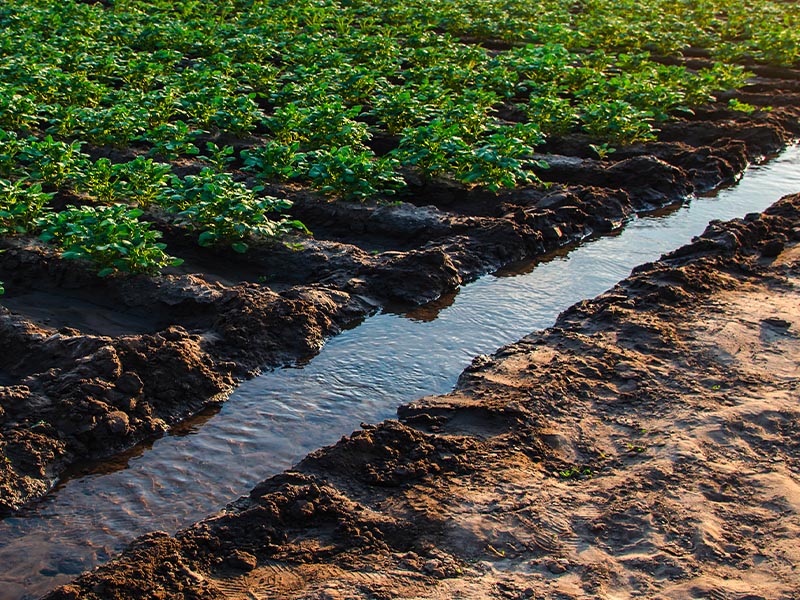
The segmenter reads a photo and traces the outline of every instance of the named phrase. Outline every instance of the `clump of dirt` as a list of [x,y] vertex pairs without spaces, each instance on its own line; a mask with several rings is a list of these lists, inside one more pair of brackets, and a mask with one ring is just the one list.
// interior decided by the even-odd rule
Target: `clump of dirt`
[[49,594],[48,599],[171,597],[202,598],[536,598],[540,597],[793,598],[798,596],[800,509],[796,474],[800,465],[798,378],[800,367],[800,194],[782,199],[763,214],[713,225],[693,243],[640,268],[607,293],[566,310],[552,328],[532,334],[490,356],[477,357],[452,394],[422,399],[399,409],[400,420],[371,425],[307,457],[292,470],[265,481],[223,511],[173,536],[158,532],[140,539],[114,561]]
[[[691,118],[664,125],[660,141],[623,148],[602,160],[589,156],[586,136],[568,136],[548,141],[543,158],[552,166],[539,174],[551,185],[491,193],[446,181],[412,182],[412,192],[397,204],[334,202],[293,184],[274,187],[295,202],[292,216],[301,218],[318,236],[293,238],[287,243],[254,244],[245,256],[221,248],[205,249],[169,224],[156,222],[173,252],[187,262],[157,277],[97,277],[88,266],[65,260],[34,240],[14,237],[0,240],[0,278],[7,288],[0,305],[0,384],[0,444],[5,460],[0,470],[0,512],[9,512],[46,493],[66,467],[105,457],[154,436],[210,405],[221,401],[236,382],[261,370],[307,358],[319,349],[324,340],[383,306],[416,305],[437,299],[477,276],[521,259],[537,256],[585,237],[617,229],[632,213],[678,202],[695,191],[704,191],[733,182],[749,161],[778,150],[800,132],[798,102],[770,102],[777,97],[797,99],[799,92],[793,80],[760,78],[742,92],[756,106],[774,105],[774,110],[737,113],[718,102]],[[92,148],[97,157],[113,149]]]

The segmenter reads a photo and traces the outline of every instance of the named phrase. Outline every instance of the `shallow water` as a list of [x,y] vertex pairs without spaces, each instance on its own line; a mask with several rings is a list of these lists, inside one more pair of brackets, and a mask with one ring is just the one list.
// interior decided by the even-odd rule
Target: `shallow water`
[[330,340],[318,356],[305,365],[271,372],[241,385],[219,412],[209,411],[172,434],[133,451],[92,473],[66,481],[53,495],[18,516],[0,522],[0,599],[34,598],[104,560],[137,535],[156,529],[173,531],[211,513],[267,477],[289,467],[312,450],[335,441],[361,424],[394,417],[397,406],[425,395],[448,392],[475,354],[488,353],[537,329],[550,327],[559,313],[577,301],[601,293],[629,274],[631,269],[685,243],[703,231],[710,219],[725,220],[762,210],[787,193],[800,192],[800,148],[794,146],[770,163],[750,168],[739,184],[712,197],[693,199],[690,204],[631,221],[622,232],[510,268],[472,283],[453,295],[407,314],[380,314]]

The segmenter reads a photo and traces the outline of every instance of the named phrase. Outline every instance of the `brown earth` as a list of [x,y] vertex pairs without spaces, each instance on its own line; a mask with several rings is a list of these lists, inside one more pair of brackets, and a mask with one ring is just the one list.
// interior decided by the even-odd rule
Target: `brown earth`
[[635,270],[630,277],[596,299],[579,303],[562,314],[554,326],[473,362],[454,392],[400,407],[400,420],[365,426],[334,446],[312,453],[292,470],[267,480],[221,512],[173,536],[157,532],[138,539],[122,556],[48,595],[48,600],[154,598],[252,599],[457,598],[632,598],[792,599],[800,597],[800,277],[800,194],[780,200],[763,214],[712,226],[691,244]]
[[199,248],[189,236],[150,215],[164,234],[169,250],[187,262],[159,277],[113,277],[99,280],[88,267],[62,259],[33,239],[0,239],[0,278],[7,290],[0,304],[0,438],[0,513],[8,513],[47,493],[65,468],[109,456],[146,438],[151,438],[209,405],[222,401],[237,381],[268,368],[306,358],[317,351],[325,339],[383,306],[424,304],[486,272],[520,259],[532,257],[582,238],[618,228],[632,213],[678,202],[694,192],[703,192],[734,182],[748,162],[775,152],[800,134],[799,72],[786,69],[760,76],[730,97],[773,109],[746,114],[728,109],[725,102],[699,109],[694,116],[664,125],[658,142],[630,146],[600,161],[587,155],[589,139],[578,135],[551,140],[542,150],[550,168],[538,174],[553,185],[493,193],[466,189],[446,181],[420,182],[409,175],[412,190],[399,204],[332,202],[297,186],[281,186],[274,189],[294,200],[292,216],[302,219],[315,233],[315,238],[298,237],[289,244],[262,244],[242,256],[231,251]]

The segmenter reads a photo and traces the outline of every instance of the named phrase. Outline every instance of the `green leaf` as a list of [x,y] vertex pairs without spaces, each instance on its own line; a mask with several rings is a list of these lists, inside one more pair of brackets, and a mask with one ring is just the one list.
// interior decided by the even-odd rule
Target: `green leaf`
[[209,231],[203,231],[198,237],[198,245],[205,247],[212,245],[216,241],[217,237],[216,233]]

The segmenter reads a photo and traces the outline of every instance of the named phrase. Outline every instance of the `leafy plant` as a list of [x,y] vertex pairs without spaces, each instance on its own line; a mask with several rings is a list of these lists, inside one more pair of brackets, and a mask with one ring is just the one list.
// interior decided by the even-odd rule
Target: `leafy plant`
[[616,152],[616,148],[612,147],[607,143],[596,145],[598,144],[589,144],[589,147],[593,150],[600,160],[604,160],[609,154]]
[[269,196],[257,196],[256,192],[233,180],[228,174],[215,172],[212,168],[205,168],[197,176],[188,176],[184,179],[173,177],[169,194],[162,197],[162,203],[174,214],[176,223],[199,232],[198,243],[203,247],[222,242],[228,243],[236,252],[246,252],[249,238],[274,238],[293,229],[307,231],[300,221],[283,219],[273,220],[267,215],[285,210],[291,206],[291,202]]
[[728,103],[728,105],[731,109],[748,114],[750,114],[758,110],[757,107],[751,104],[742,102],[735,98],[731,98]]
[[144,157],[138,157],[126,163],[112,163],[108,158],[100,158],[96,162],[87,164],[86,168],[75,176],[77,189],[90,195],[100,201],[109,203],[126,201],[145,206],[159,197],[167,185],[171,170],[170,166]]
[[570,467],[558,472],[559,476],[565,479],[577,479],[592,478],[594,475],[594,470],[588,466],[573,466],[575,467]]
[[302,107],[292,103],[279,107],[271,117],[264,121],[278,143],[289,145],[298,141],[303,148],[312,149],[326,147],[362,145],[368,136],[366,124],[354,120],[361,112],[361,106],[346,107],[339,99],[329,99],[316,105]]
[[558,89],[548,85],[548,88],[536,90],[531,96],[526,109],[529,119],[534,123],[544,132],[548,134],[562,134],[573,130],[577,123],[579,117],[576,109],[568,98],[562,97]]
[[9,177],[17,171],[18,161],[18,156],[23,147],[24,143],[18,139],[18,136],[13,132],[8,132],[0,129],[0,176],[4,176]]
[[150,156],[162,156],[170,161],[182,156],[192,156],[199,153],[199,149],[193,142],[203,131],[193,130],[185,122],[180,121],[165,123],[152,128],[137,139],[151,143]]
[[52,136],[48,135],[41,142],[32,137],[21,147],[18,156],[18,161],[29,169],[28,175],[31,179],[38,180],[57,188],[72,178],[88,164],[88,156],[81,151],[82,142],[78,141],[67,143],[54,140]]
[[431,177],[451,173],[458,180],[468,185],[482,185],[495,192],[501,187],[511,187],[536,181],[536,176],[525,166],[534,148],[514,134],[518,132],[532,140],[537,129],[531,126],[502,128],[480,140],[473,145],[469,144],[458,125],[436,120],[428,126],[407,131],[395,153],[403,163],[417,168],[424,176]]
[[306,153],[300,151],[300,141],[284,144],[271,139],[262,146],[242,151],[245,170],[252,172],[262,179],[284,181],[300,177],[307,172],[307,158]]
[[[528,169],[526,164],[534,150],[519,138],[508,136],[503,133],[496,133],[489,136],[484,143],[473,149],[471,159],[467,165],[457,169],[457,178],[464,183],[481,185],[492,191],[497,191],[500,187],[513,188],[520,184],[537,182],[538,178]],[[537,162],[537,166],[546,167],[546,163]]]
[[42,192],[41,184],[22,180],[11,181],[0,178],[0,234],[25,234],[34,233],[37,229],[39,219],[48,212],[48,204],[52,197],[52,194]]
[[38,123],[37,104],[34,99],[15,88],[4,84],[0,84],[0,127],[9,129],[26,130],[33,129]]
[[396,160],[390,157],[376,158],[371,151],[355,149],[349,145],[327,150],[318,150],[308,154],[308,177],[315,187],[326,193],[335,193],[346,199],[363,199],[377,195],[390,195],[405,186],[405,182],[396,172]]
[[206,148],[207,154],[201,157],[202,161],[209,163],[216,172],[221,173],[225,172],[230,164],[235,160],[234,149],[232,146],[228,146],[218,147],[216,143],[212,142],[206,142]]
[[46,242],[56,244],[61,250],[62,257],[66,259],[85,259],[98,266],[98,275],[104,277],[117,272],[154,274],[163,267],[181,265],[182,260],[171,257],[164,252],[165,245],[157,241],[161,236],[161,232],[150,228],[150,223],[138,220],[144,213],[139,209],[132,209],[122,203],[109,206],[95,207],[84,206],[80,207],[69,206],[61,212],[48,214],[38,221],[42,230],[41,239]]
[[597,138],[623,144],[655,138],[653,127],[648,121],[653,117],[652,113],[638,109],[625,100],[614,100],[602,102],[591,102],[583,107],[581,116],[582,128],[588,133]]

